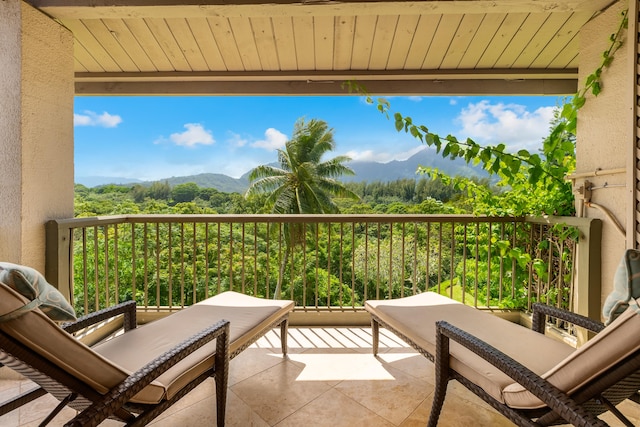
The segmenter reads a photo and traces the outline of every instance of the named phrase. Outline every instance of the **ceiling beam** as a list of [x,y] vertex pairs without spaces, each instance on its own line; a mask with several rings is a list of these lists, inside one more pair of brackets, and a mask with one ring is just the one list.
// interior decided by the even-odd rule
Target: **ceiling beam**
[[[315,80],[302,81],[298,80],[260,81],[180,81],[174,80],[165,82],[133,81],[76,81],[75,86],[76,95],[179,95],[183,96],[198,95],[270,96],[287,95],[350,95],[345,85],[346,81],[328,80]],[[441,95],[567,95],[575,93],[577,89],[577,79],[533,79],[513,80],[479,79],[432,80],[357,80],[372,95],[393,95],[416,96]]]
[[263,0],[217,0],[213,1],[171,0],[150,1],[146,0],[94,0],[90,1],[72,0],[27,0],[30,4],[57,19],[111,19],[140,18],[187,18],[219,16],[228,17],[293,16],[327,16],[397,15],[399,10],[404,14],[436,14],[465,13],[470,14],[511,13],[600,12],[618,0],[482,0],[441,0],[419,1],[389,0],[312,0],[308,1],[274,0],[267,2]]
[[106,72],[99,73],[93,72],[79,72],[75,74],[75,82],[133,82],[142,80],[151,82],[228,82],[260,81],[268,82],[277,81],[325,82],[350,80],[359,81],[396,80],[400,81],[431,80],[437,81],[444,80],[517,80],[540,79],[575,80],[578,76],[578,69],[476,69],[449,69],[445,70],[355,70],[333,71],[267,71],[245,72]]

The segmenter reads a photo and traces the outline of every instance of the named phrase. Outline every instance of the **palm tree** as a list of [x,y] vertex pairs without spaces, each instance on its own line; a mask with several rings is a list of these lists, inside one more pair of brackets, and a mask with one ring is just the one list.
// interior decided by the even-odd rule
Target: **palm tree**
[[[286,142],[284,149],[278,149],[278,159],[280,167],[261,165],[252,170],[249,176],[250,186],[246,193],[247,197],[253,194],[262,193],[268,194],[266,202],[272,213],[283,214],[311,214],[338,213],[339,210],[332,197],[360,198],[336,179],[344,175],[354,175],[354,170],[343,164],[351,159],[347,156],[338,156],[323,162],[324,155],[335,148],[333,132],[324,121],[313,119],[307,122],[300,118],[295,124],[292,139]],[[274,298],[279,298],[284,270],[293,246],[305,236],[304,224],[285,224],[285,254],[282,261]]]
[[307,122],[300,118],[295,124],[292,139],[286,143],[284,149],[278,149],[278,159],[280,167],[265,165],[259,166],[252,170],[249,176],[250,186],[245,195],[249,196],[256,193],[268,193],[267,203],[271,208],[272,213],[285,214],[309,214],[338,213],[339,209],[333,200],[333,196],[359,199],[356,195],[336,179],[343,175],[354,175],[353,170],[342,163],[352,160],[347,156],[339,156],[322,162],[323,155],[335,148],[335,142],[333,138],[333,129],[329,129],[325,121],[313,119]]

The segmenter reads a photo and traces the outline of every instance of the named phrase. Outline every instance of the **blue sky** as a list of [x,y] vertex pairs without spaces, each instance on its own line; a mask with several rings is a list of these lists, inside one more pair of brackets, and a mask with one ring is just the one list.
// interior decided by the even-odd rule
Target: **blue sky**
[[[336,149],[333,155],[349,155],[352,159],[384,162],[406,159],[422,147],[418,140],[395,131],[394,124],[361,97],[351,96],[295,97],[291,96],[265,97],[232,96],[216,97],[76,97],[74,111],[75,149],[75,177],[102,176],[151,180],[203,173],[221,173],[237,178],[257,165],[277,161],[276,149],[283,146],[291,134],[295,121],[300,118],[325,120],[334,131]],[[547,135],[554,108],[561,100],[557,97],[388,97],[392,111],[411,116],[414,121],[443,136],[451,133],[460,139],[469,137],[481,144],[505,143],[512,150],[523,148],[537,151],[543,137]]]

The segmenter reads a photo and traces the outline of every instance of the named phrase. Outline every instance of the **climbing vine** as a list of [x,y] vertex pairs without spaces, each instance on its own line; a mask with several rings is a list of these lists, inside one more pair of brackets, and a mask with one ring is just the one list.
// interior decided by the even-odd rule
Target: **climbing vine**
[[[573,205],[573,197],[570,184],[565,178],[575,169],[575,139],[578,111],[585,103],[588,94],[598,95],[602,90],[603,84],[601,79],[603,71],[610,66],[618,49],[622,46],[624,33],[628,23],[627,10],[621,13],[621,20],[615,32],[610,35],[607,49],[603,52],[600,64],[586,79],[583,87],[572,97],[563,100],[564,104],[556,114],[548,136],[544,141],[541,153],[533,153],[523,149],[513,153],[508,151],[505,144],[482,146],[470,138],[461,140],[453,135],[441,136],[430,131],[427,126],[414,123],[413,119],[398,112],[392,112],[390,102],[382,97],[375,100],[361,85],[353,81],[346,82],[346,87],[350,92],[365,95],[368,103],[377,103],[377,109],[389,119],[393,117],[396,130],[400,132],[404,131],[434,149],[444,157],[464,159],[468,163],[479,164],[491,174],[499,176],[501,185],[513,188],[525,186],[528,194],[539,193],[556,194],[549,199],[561,208],[541,213],[566,215]],[[435,170],[424,169],[423,172],[442,178],[442,174]],[[471,189],[472,183],[453,180],[458,185]],[[531,206],[522,206],[524,210]],[[480,191],[475,186],[473,191]]]

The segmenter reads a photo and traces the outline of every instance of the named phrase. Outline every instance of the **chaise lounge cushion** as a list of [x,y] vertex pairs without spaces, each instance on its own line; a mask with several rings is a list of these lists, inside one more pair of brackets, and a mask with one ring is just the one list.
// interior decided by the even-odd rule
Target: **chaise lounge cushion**
[[[267,300],[229,291],[205,300],[162,319],[137,328],[104,343],[93,347],[94,351],[130,372],[134,372],[143,366],[150,360],[164,353],[185,339],[221,319],[230,320],[230,342],[229,353],[232,354],[254,338],[256,334],[269,327],[293,308],[293,301],[283,300]],[[184,359],[159,377],[156,382],[161,384],[161,388],[148,387],[136,396],[134,400],[140,403],[153,403],[164,397],[169,399],[185,385],[211,367],[214,363],[215,341],[204,346]]]
[[[602,374],[614,365],[640,348],[640,340],[628,338],[636,337],[640,328],[640,313],[630,307],[597,335],[541,376],[561,390],[571,394],[590,380]],[[511,407],[525,409],[537,408],[546,406],[541,401],[519,384],[515,383],[504,388],[504,402]]]
[[[228,291],[159,320],[129,331],[99,345],[89,348],[59,327],[37,308],[16,319],[0,324],[3,331],[27,345],[35,351],[86,383],[100,393],[105,393],[151,360],[161,355],[181,342],[221,319],[231,320],[230,349],[236,349],[253,338],[253,334],[259,333],[293,308],[293,301],[282,301],[264,300]],[[210,368],[214,362],[215,340],[205,345],[171,368],[134,397],[131,401],[139,403],[157,403],[164,399],[169,399],[188,382]],[[23,296],[4,284],[0,283],[0,315],[12,311],[28,302]]]
[[[6,333],[27,346],[37,353],[52,361],[66,371],[84,382],[100,393],[105,393],[111,388],[127,377],[127,372],[94,352],[88,347],[63,330],[40,310],[37,308],[27,312],[17,319],[1,323],[0,328]],[[28,300],[4,283],[0,283],[0,315],[10,312],[26,304]]]
[[[366,301],[365,309],[376,314],[383,322],[409,338],[431,355],[435,355],[436,329],[436,321],[444,320],[499,349],[511,357],[520,362],[539,375],[549,371],[574,351],[572,347],[521,326],[432,292],[428,292],[395,300]],[[504,403],[503,390],[513,383],[513,379],[494,366],[460,345],[451,340],[450,345],[451,358],[450,363],[451,368],[481,387],[495,399]]]

